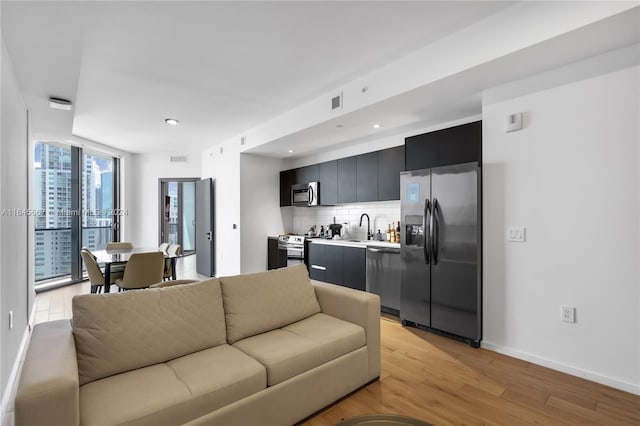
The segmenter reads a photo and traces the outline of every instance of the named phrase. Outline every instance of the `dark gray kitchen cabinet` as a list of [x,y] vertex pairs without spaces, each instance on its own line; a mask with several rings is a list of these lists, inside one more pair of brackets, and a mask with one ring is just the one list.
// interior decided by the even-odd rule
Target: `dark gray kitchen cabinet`
[[364,291],[366,290],[366,249],[358,247],[350,247],[344,246],[343,251],[344,270],[343,273],[343,285],[352,288]]
[[280,171],[280,207],[288,206],[292,206],[291,199],[291,186],[295,183],[296,173],[296,169]]
[[296,175],[295,182],[296,184],[312,182],[317,182],[319,179],[319,168],[317,164],[314,164],[296,169]]
[[269,270],[281,268],[287,266],[287,250],[279,248],[278,241],[277,237],[268,237],[268,245],[267,268]]
[[356,170],[357,164],[356,157],[349,157],[337,160],[338,193],[338,204],[357,202],[356,185]]
[[416,170],[440,166],[458,164],[477,161],[481,163],[482,139],[482,122],[478,121],[454,127],[414,136],[405,139],[405,162],[406,170]]
[[356,174],[357,178],[356,189],[356,198],[357,202],[377,201],[378,197],[378,152],[373,152],[356,156]]
[[343,274],[344,266],[344,247],[336,245],[325,245],[325,264],[326,268],[325,275],[325,281],[334,284],[343,285],[344,278]]
[[326,266],[325,245],[319,244],[308,244],[308,251],[309,275],[311,279],[326,282]]
[[476,161],[481,162],[482,121],[475,122],[441,130],[438,136],[438,165],[447,165],[458,164]]
[[333,205],[338,204],[338,160],[326,162],[319,164],[320,202],[321,205]]
[[400,200],[400,173],[404,171],[405,155],[405,146],[400,146],[378,151],[378,201],[395,200]]
[[406,170],[417,170],[434,167],[438,166],[438,149],[437,132],[428,133],[414,136],[405,139],[405,162]]
[[327,282],[360,290],[365,291],[366,287],[366,249],[359,247],[352,247],[330,244],[317,244],[311,243],[308,247],[309,268],[310,278],[317,280]]

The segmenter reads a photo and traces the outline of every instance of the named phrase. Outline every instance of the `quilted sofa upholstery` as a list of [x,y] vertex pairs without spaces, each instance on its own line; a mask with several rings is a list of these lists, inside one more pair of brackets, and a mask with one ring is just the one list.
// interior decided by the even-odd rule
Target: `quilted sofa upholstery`
[[34,327],[16,395],[15,416],[16,425],[288,425],[296,423],[350,392],[380,376],[379,296],[328,284],[310,281],[304,264],[274,271],[211,279],[189,284],[122,293],[75,296],[73,303],[73,319],[40,324]]

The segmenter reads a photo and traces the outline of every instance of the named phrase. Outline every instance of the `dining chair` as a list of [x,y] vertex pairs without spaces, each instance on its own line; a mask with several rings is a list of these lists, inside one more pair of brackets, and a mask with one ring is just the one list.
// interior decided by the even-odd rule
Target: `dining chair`
[[169,246],[169,243],[161,243],[158,248],[159,252],[160,251],[166,252]]
[[178,255],[182,254],[182,250],[180,245],[178,244],[170,244],[167,250],[168,255],[169,254]]
[[[96,256],[84,247],[81,251],[81,256],[87,271],[91,285],[91,293],[99,293],[103,289],[104,283],[104,275],[97,262]],[[122,273],[111,272],[110,277],[110,284],[115,284],[116,280],[123,277]]]
[[123,277],[115,281],[119,287],[119,291],[124,290],[147,288],[152,284],[162,281],[164,266],[164,253],[159,252],[136,253],[131,255],[126,265]]
[[106,250],[128,250],[133,249],[133,244],[130,242],[111,242],[106,244]]

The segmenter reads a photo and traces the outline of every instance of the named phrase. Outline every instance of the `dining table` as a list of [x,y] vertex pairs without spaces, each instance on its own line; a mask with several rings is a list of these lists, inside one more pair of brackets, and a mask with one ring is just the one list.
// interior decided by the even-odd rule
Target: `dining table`
[[169,259],[171,263],[172,277],[171,275],[172,280],[176,280],[176,259],[182,256],[178,254],[173,254],[153,248],[139,248],[135,247],[130,249],[97,250],[92,252],[95,256],[98,264],[104,264],[104,293],[110,293],[110,287],[111,269],[113,265],[119,265],[126,264],[133,254],[141,253],[156,252],[161,251],[164,255],[165,259]]

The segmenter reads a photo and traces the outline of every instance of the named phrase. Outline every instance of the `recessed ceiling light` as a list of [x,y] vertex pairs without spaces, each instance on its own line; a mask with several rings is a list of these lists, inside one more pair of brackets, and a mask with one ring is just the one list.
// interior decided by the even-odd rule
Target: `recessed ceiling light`
[[376,124],[378,123],[374,124],[373,123],[373,128],[376,129],[380,128],[381,127],[380,124]]
[[293,153],[294,151],[290,149],[289,151],[288,149],[288,153]]
[[49,106],[52,108],[62,110],[71,110],[72,106],[72,102],[69,100],[61,98],[51,97],[49,99]]
[[178,125],[179,121],[177,119],[173,118],[167,118],[163,121],[168,124],[174,126]]

